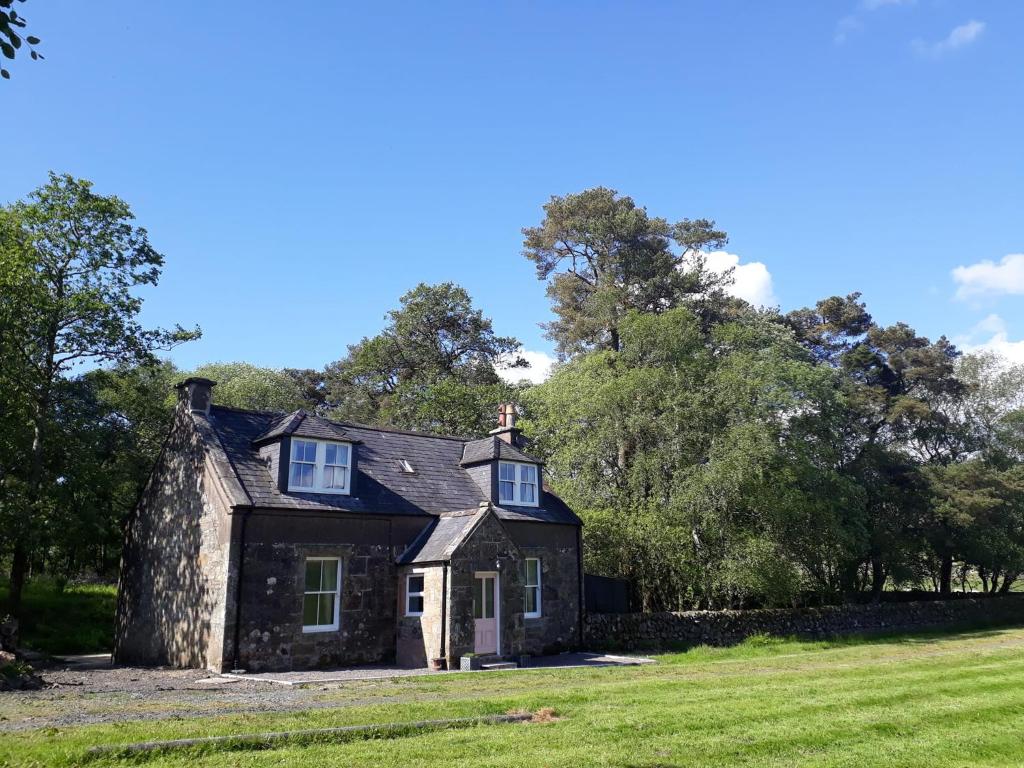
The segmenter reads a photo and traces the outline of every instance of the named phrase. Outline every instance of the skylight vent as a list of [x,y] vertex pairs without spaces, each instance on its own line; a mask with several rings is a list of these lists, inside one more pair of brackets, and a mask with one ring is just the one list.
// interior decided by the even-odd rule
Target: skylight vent
[[416,471],[410,463],[405,459],[399,459],[399,465],[400,469],[403,473],[410,474],[415,474]]

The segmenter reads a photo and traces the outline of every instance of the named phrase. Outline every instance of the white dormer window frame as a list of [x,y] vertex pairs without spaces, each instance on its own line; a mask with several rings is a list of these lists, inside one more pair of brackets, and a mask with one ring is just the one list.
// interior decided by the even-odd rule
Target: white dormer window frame
[[518,506],[538,506],[540,493],[539,480],[539,467],[535,464],[519,462],[499,461],[498,466],[498,495],[500,504],[510,504]]
[[325,493],[349,495],[351,487],[351,474],[353,447],[351,443],[318,440],[300,437],[293,437],[290,442],[289,455],[288,492]]

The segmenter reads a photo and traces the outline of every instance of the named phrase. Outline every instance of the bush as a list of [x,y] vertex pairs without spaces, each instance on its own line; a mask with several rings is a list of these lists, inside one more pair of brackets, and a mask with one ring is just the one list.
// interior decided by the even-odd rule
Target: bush
[[[116,595],[116,586],[109,584],[77,584],[59,585],[52,580],[41,578],[26,583],[22,601],[22,618],[20,624],[20,643],[25,648],[52,654],[87,653],[112,650]],[[5,612],[8,599],[8,586],[4,582],[0,587],[0,616]]]

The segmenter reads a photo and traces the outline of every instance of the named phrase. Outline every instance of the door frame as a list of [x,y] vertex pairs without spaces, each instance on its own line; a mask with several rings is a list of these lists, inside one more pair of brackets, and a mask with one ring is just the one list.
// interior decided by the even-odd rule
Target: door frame
[[481,577],[494,577],[494,610],[496,626],[496,648],[495,655],[502,656],[501,606],[501,600],[500,571],[476,571],[472,574],[474,579]]

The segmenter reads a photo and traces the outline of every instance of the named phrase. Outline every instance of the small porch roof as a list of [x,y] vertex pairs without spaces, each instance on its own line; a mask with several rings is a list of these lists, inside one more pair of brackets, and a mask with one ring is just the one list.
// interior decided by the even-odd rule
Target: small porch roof
[[437,517],[431,525],[427,527],[397,560],[399,565],[447,562],[487,516],[493,512],[490,504],[482,504],[478,507],[444,513]]

